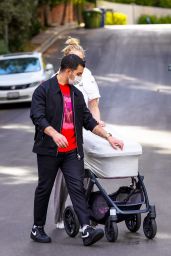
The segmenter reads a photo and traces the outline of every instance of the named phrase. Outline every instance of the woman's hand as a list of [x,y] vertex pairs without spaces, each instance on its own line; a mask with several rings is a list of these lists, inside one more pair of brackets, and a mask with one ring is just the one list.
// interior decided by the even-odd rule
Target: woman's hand
[[101,121],[100,119],[99,124],[101,127],[105,127],[106,126],[104,121]]

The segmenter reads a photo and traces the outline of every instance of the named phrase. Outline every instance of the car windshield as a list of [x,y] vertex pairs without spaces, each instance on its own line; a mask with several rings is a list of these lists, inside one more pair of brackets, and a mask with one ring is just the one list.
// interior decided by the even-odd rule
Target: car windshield
[[35,72],[40,71],[41,68],[39,59],[34,57],[29,57],[31,58],[22,58],[10,59],[0,60],[0,75],[4,75],[20,73]]

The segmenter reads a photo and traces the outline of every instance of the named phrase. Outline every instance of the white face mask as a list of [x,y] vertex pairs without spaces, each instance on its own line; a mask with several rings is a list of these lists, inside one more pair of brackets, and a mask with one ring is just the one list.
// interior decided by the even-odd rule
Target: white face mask
[[75,78],[74,79],[70,79],[69,77],[69,81],[68,81],[70,85],[77,85],[82,81],[82,77],[80,76],[75,76]]
[[74,85],[80,84],[82,80],[82,76],[76,76],[74,80]]

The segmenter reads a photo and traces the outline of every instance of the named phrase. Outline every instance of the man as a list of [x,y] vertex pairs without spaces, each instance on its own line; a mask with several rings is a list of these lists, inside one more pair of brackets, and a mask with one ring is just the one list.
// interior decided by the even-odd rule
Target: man
[[85,197],[84,184],[83,186],[84,173],[82,128],[89,130],[98,135],[108,140],[112,147],[116,148],[118,147],[123,148],[122,141],[115,139],[100,126],[92,116],[85,103],[82,93],[76,88],[72,84],[81,77],[85,66],[84,60],[73,54],[70,54],[62,59],[59,74],[43,83],[35,91],[33,95],[31,109],[31,118],[36,128],[34,148],[33,146],[33,152],[37,153],[38,173],[39,178],[37,187],[35,192],[34,209],[34,223],[31,234],[31,238],[36,242],[47,243],[51,242],[51,238],[45,233],[44,228],[49,200],[51,192],[58,169],[60,168],[64,175],[70,197],[82,228],[82,234],[83,244],[87,246],[96,242],[102,238],[104,234],[103,229],[93,229],[90,225],[88,209]]

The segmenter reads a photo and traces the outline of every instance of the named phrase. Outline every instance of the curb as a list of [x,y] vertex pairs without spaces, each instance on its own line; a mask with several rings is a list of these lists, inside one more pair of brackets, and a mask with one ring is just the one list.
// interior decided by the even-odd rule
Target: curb
[[35,51],[37,51],[43,53],[57,40],[61,33],[62,34],[64,32],[66,32],[77,28],[78,26],[75,24],[71,25],[67,25],[67,28],[66,26],[61,28],[58,29],[60,30],[58,30],[52,33],[55,33],[47,39],[49,40],[47,40],[40,46],[35,49]]

